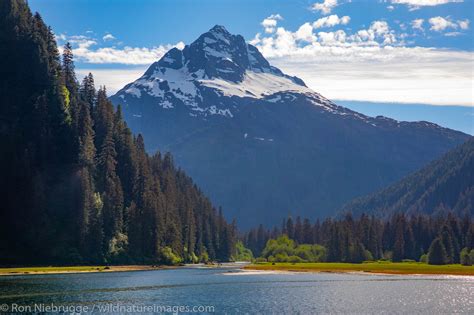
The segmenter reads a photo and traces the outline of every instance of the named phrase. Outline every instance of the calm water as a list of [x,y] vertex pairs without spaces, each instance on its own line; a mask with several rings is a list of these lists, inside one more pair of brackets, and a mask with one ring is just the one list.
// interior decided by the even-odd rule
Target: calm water
[[298,313],[303,314],[326,313],[419,313],[444,314],[457,312],[474,314],[474,278],[443,276],[397,276],[319,273],[268,273],[239,271],[236,267],[216,268],[198,268],[194,267],[172,270],[145,271],[133,272],[68,274],[58,275],[32,275],[0,277],[0,305],[40,305],[87,306],[89,311],[99,312],[109,306],[160,306],[164,307],[179,306],[213,306],[216,313]]

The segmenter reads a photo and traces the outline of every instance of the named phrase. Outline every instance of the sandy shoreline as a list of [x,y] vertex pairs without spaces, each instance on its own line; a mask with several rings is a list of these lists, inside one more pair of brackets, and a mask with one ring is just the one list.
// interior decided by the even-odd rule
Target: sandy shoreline
[[466,277],[474,280],[474,275],[469,274],[465,275],[461,274],[452,274],[440,273],[436,274],[432,273],[428,274],[418,273],[399,273],[381,272],[373,271],[375,272],[346,270],[346,271],[339,270],[333,271],[326,270],[322,271],[318,270],[271,270],[253,269],[250,267],[246,268],[242,268],[244,274],[252,275],[259,274],[279,274],[286,275],[307,273],[338,274],[366,275],[389,276],[395,276],[393,277],[402,276],[435,277],[439,276],[465,279]]
[[54,274],[84,273],[109,272],[143,271],[160,270],[178,268],[178,266],[163,266],[141,265],[121,265],[117,266],[97,266],[53,267],[36,267],[4,268],[0,268],[0,276],[25,275],[29,275]]
[[242,272],[287,273],[340,273],[363,274],[396,275],[435,276],[465,276],[474,277],[474,268],[469,268],[465,270],[430,270],[430,268],[424,269],[409,270],[405,269],[397,269],[395,265],[388,264],[380,268],[371,268],[366,265],[351,266],[351,268],[344,268],[327,266],[311,266],[308,264],[286,265],[254,265],[247,263],[226,263],[219,265],[208,265],[202,264],[175,266],[155,265],[128,265],[106,266],[82,266],[58,267],[59,266],[38,267],[0,268],[0,276],[29,275],[56,274],[85,273],[112,272],[147,271],[171,269],[184,268],[222,268],[226,269],[230,267],[241,270]]
[[412,271],[406,270],[396,270],[388,268],[379,270],[367,270],[367,268],[361,268],[360,270],[354,269],[341,269],[337,268],[333,269],[329,268],[296,268],[277,266],[271,266],[247,265],[242,268],[243,270],[256,271],[283,272],[281,273],[336,273],[343,274],[341,273],[362,274],[394,275],[427,276],[463,276],[474,277],[474,270],[458,271],[444,271],[422,270],[416,270]]
[[234,263],[210,264],[201,263],[197,264],[186,264],[177,266],[159,265],[133,265],[99,266],[47,266],[25,267],[0,267],[0,276],[23,275],[59,274],[76,273],[86,273],[109,272],[147,271],[172,269],[183,268],[240,268],[248,264],[247,262],[232,262]]

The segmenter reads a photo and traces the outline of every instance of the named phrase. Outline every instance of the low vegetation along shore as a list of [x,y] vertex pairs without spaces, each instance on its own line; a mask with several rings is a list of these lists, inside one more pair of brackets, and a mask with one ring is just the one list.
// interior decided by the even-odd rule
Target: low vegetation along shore
[[0,276],[11,275],[39,274],[49,274],[72,273],[95,272],[110,272],[131,271],[159,270],[158,269],[174,268],[169,266],[162,266],[140,265],[124,265],[122,266],[54,266],[32,267],[24,267],[4,268],[0,268]]
[[398,263],[386,262],[365,262],[360,264],[350,263],[256,263],[243,267],[244,269],[257,270],[291,271],[294,272],[366,272],[371,273],[394,274],[406,275],[415,274],[438,275],[463,275],[474,276],[474,266],[463,266],[459,264],[441,265],[432,265],[415,262],[411,263],[407,262]]
[[[359,272],[386,274],[413,275],[421,274],[428,275],[455,275],[474,276],[474,266],[464,266],[459,264],[439,265],[432,265],[416,262],[406,262],[396,263],[385,261],[378,261],[376,262],[352,263],[332,263],[327,262],[317,263],[255,263],[242,266],[243,269],[250,270],[282,271],[299,272],[330,272],[334,273]],[[176,266],[136,265],[123,265],[121,266],[69,266],[57,267],[58,266],[36,267],[0,268],[0,276],[13,275],[38,274],[86,273],[87,272],[112,272],[157,270],[173,268],[180,268]]]

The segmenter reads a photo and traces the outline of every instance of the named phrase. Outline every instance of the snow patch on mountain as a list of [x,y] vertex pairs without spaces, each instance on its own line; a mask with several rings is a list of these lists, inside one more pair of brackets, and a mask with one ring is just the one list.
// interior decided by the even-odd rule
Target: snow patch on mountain
[[261,99],[268,95],[271,95],[280,92],[312,93],[314,92],[308,88],[294,83],[293,81],[285,77],[275,75],[271,73],[258,73],[251,71],[245,71],[243,82],[233,82],[217,78],[205,80],[200,80],[201,84],[210,88],[219,90],[223,95],[227,96],[248,97]]
[[126,93],[130,94],[138,98],[142,97],[141,96],[141,90],[135,87],[136,86],[133,86],[129,87],[129,88],[125,90],[125,94]]

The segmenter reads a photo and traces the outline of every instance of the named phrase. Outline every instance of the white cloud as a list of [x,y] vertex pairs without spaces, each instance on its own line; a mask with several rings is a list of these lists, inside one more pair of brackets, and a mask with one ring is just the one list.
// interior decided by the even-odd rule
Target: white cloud
[[61,34],[57,35],[55,33],[55,37],[56,41],[65,41],[67,37],[66,36],[65,34]]
[[323,14],[327,14],[331,13],[332,9],[334,9],[337,5],[338,7],[338,0],[325,0],[321,3],[315,3],[311,6],[311,10],[315,11],[319,11]]
[[467,19],[463,20],[459,20],[458,23],[459,27],[463,30],[465,30],[469,29],[469,27],[470,21]]
[[391,29],[386,21],[373,21],[368,29],[362,29],[352,34],[347,34],[342,30],[338,30],[330,32],[320,32],[316,35],[312,33],[311,26],[307,23],[303,24],[295,33],[279,27],[275,33],[263,37],[259,32],[250,43],[257,46],[267,57],[283,56],[297,52],[308,52],[323,46],[359,47],[369,46],[367,47],[392,45],[397,42],[395,32]]
[[463,30],[468,30],[470,21],[468,19],[464,20],[453,21],[448,17],[444,18],[440,16],[436,16],[438,17],[433,17],[428,20],[431,25],[430,30],[440,32],[444,30],[449,28],[453,29],[457,29],[459,28]]
[[270,62],[289,74],[299,76],[313,89],[332,99],[386,102],[419,103],[446,105],[473,105],[472,92],[472,52],[457,51],[420,47],[404,47],[396,38],[403,39],[404,35],[395,33],[386,21],[373,21],[369,28],[357,30],[350,33],[341,29],[331,32],[320,32],[311,36],[301,36],[302,33],[309,35],[309,26],[306,22],[295,33],[280,27],[275,33],[265,36],[259,35],[252,41]]
[[257,33],[253,39],[249,41],[248,40],[249,44],[250,44],[255,46],[259,44],[261,41],[261,33]]
[[346,42],[347,34],[342,30],[338,30],[334,32],[319,32],[318,34],[320,41],[321,44],[326,46],[330,45],[334,45],[336,46],[344,44]]
[[382,35],[388,33],[389,29],[388,23],[385,21],[375,21],[371,24],[370,29],[372,30],[378,35]]
[[301,52],[288,56],[274,57],[269,59],[271,63],[291,75],[296,75],[304,80],[308,86],[330,99],[384,102],[419,103],[441,105],[458,105],[473,106],[472,83],[472,76],[471,71],[473,54],[469,52],[460,52],[418,47],[409,48],[403,47],[327,47],[321,46],[305,53]]
[[295,35],[297,40],[300,40],[308,42],[312,42],[316,40],[316,38],[314,34],[313,33],[313,26],[309,23],[307,22],[300,26],[300,28],[296,31]]
[[107,41],[117,39],[111,34],[109,33],[104,36],[101,38],[105,41]]
[[447,28],[457,28],[457,25],[449,20],[439,16],[438,17],[434,17],[429,19],[429,23],[431,24],[430,30],[437,31],[442,31],[446,29]]
[[272,33],[275,31],[278,21],[283,19],[281,15],[279,14],[273,14],[263,20],[261,24],[265,29],[265,32],[268,33]]
[[404,4],[409,6],[410,10],[415,10],[425,6],[434,6],[441,5],[449,3],[460,3],[464,1],[462,0],[391,0],[392,3],[397,4]]
[[424,31],[423,25],[424,21],[424,19],[414,19],[413,21],[412,19],[411,25],[414,30],[417,29],[421,31]]
[[448,32],[444,34],[444,36],[451,37],[456,37],[464,34],[460,32]]
[[97,41],[90,37],[82,35],[75,35],[77,36],[72,36],[61,38],[62,42],[68,41],[72,44],[74,55],[77,61],[86,63],[97,64],[114,64],[137,65],[147,65],[156,61],[164,55],[171,48],[176,47],[180,49],[184,48],[184,43],[180,42],[174,45],[162,45],[150,48],[142,47],[131,47],[127,46],[122,48],[118,48],[114,46],[110,47],[97,47]]
[[78,59],[87,63],[100,64],[108,64],[112,63],[134,65],[149,64],[156,61],[164,55],[167,51],[174,46],[169,45],[160,46],[151,48],[129,47],[124,47],[123,49],[119,49],[112,47],[99,48],[94,50],[87,48],[81,48],[73,49],[73,52]]
[[336,15],[331,15],[319,19],[313,23],[313,27],[315,28],[332,27],[341,24],[341,25],[345,25],[349,23],[350,19],[350,17],[348,16],[344,16],[340,18]]

